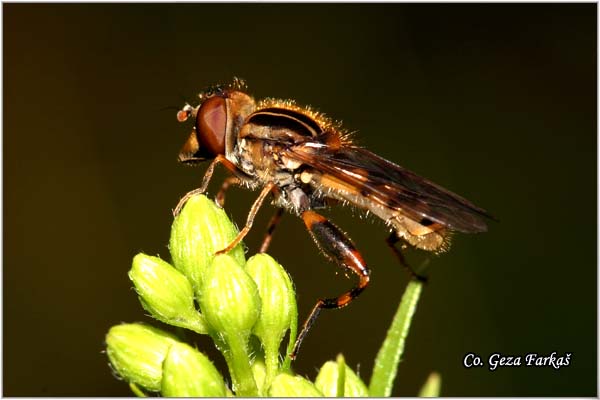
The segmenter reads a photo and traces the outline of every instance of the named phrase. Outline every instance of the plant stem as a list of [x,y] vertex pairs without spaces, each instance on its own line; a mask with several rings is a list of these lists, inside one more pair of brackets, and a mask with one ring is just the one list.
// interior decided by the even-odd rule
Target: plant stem
[[266,371],[264,383],[264,390],[268,390],[275,377],[279,371],[279,355],[278,351],[265,351],[265,369]]
[[345,397],[345,392],[346,370],[346,366],[344,356],[340,353],[337,358],[338,377],[337,382],[337,386],[336,397]]
[[232,378],[233,388],[237,397],[258,397],[258,388],[253,375],[251,368],[247,345],[247,341],[238,335],[232,335],[228,338],[227,342],[229,349],[228,355],[224,354],[230,370]]
[[129,386],[132,391],[136,396],[137,397],[147,397],[147,396],[135,383],[131,382],[130,381]]

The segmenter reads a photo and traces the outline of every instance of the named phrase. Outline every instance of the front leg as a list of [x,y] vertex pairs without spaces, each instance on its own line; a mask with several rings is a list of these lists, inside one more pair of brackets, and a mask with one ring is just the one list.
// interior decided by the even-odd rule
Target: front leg
[[208,168],[203,178],[202,183],[200,187],[189,192],[180,200],[173,212],[174,217],[178,215],[185,204],[190,198],[198,194],[201,194],[205,192],[212,177],[215,168],[218,163],[222,164],[231,172],[236,176],[241,179],[246,178],[245,174],[236,167],[232,162],[222,155],[218,155],[211,163]]
[[309,315],[299,334],[290,357],[291,359],[295,359],[303,340],[323,308],[330,308],[335,309],[345,307],[365,289],[368,285],[370,272],[364,260],[351,241],[340,229],[321,215],[312,211],[306,211],[302,213],[302,217],[309,232],[319,248],[328,259],[358,276],[359,280],[358,284],[353,288],[337,297],[333,298],[319,299]]

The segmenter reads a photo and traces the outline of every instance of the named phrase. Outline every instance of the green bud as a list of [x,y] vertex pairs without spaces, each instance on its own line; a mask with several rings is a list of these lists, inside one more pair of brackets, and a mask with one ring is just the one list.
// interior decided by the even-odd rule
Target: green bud
[[215,331],[222,333],[226,341],[234,336],[243,341],[247,341],[252,328],[258,319],[261,307],[261,303],[256,284],[239,263],[231,256],[227,254],[215,256],[205,275],[205,283],[199,299],[201,309],[207,321]]
[[280,374],[274,379],[269,391],[269,395],[272,397],[323,397],[323,394],[308,380],[300,376],[293,376],[286,373]]
[[436,372],[432,372],[423,386],[420,391],[418,397],[439,397],[441,388],[441,375]]
[[[211,263],[215,253],[225,248],[237,235],[238,231],[226,215],[225,211],[214,202],[203,195],[198,195],[189,199],[178,216],[174,220],[172,227],[169,247],[175,267],[183,273],[191,282],[196,293],[200,292],[203,284],[205,271]],[[244,264],[245,260],[243,248],[241,244],[232,249],[229,253],[238,263]]]
[[216,256],[206,272],[203,289],[200,294],[199,300],[201,309],[211,330],[211,336],[227,362],[232,380],[232,388],[238,397],[253,397],[258,396],[258,389],[251,370],[248,343],[251,330],[257,320],[260,313],[261,304],[256,285],[240,264],[231,256],[226,254]]
[[278,371],[279,348],[286,331],[290,328],[291,322],[297,320],[297,307],[292,283],[286,271],[270,256],[266,254],[257,254],[247,261],[246,270],[256,283],[261,299],[261,313],[253,331],[261,342],[264,350],[267,370],[267,376],[265,384],[267,388]]
[[153,317],[168,324],[188,328],[200,333],[207,333],[203,318],[194,307],[194,297],[191,285],[187,278],[169,264],[157,257],[150,256],[140,253],[134,257],[132,267],[128,274],[134,284],[144,309],[151,313]]
[[326,362],[321,368],[315,382],[315,386],[327,397],[338,397],[338,389],[340,366],[345,367],[343,371],[345,376],[343,390],[343,397],[369,397],[367,386],[344,362],[341,358],[338,362],[330,361]]
[[151,391],[159,391],[161,387],[162,371],[162,363],[169,349],[177,340],[173,335],[158,329],[143,324],[121,324],[111,328],[106,336],[107,354],[112,365],[118,374],[127,381],[134,383]]
[[296,306],[295,297],[291,281],[286,271],[270,256],[266,254],[257,254],[248,260],[245,271],[252,277],[258,288],[262,304],[261,313],[253,331],[266,348],[278,348],[282,338],[290,326],[292,316],[296,313]]
[[161,395],[167,397],[225,397],[226,389],[223,378],[211,362],[205,355],[186,344],[182,343],[177,343],[172,345],[168,352],[163,364],[163,373]]

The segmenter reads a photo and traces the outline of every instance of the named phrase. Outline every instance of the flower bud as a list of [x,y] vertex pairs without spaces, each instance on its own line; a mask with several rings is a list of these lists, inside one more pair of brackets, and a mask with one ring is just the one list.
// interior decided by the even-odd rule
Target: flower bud
[[279,348],[286,331],[290,328],[291,322],[297,320],[297,308],[292,283],[286,271],[273,258],[266,254],[257,254],[248,260],[246,264],[246,271],[257,284],[262,306],[259,318],[252,332],[258,337],[262,344],[264,350],[267,369],[267,377],[266,386],[270,384],[278,369]]
[[187,278],[169,264],[157,257],[150,256],[140,253],[134,257],[132,267],[128,274],[134,284],[144,309],[151,313],[153,317],[171,325],[189,328],[199,333],[207,333],[202,316],[198,313],[194,306],[194,297],[191,285]]
[[159,391],[161,387],[162,371],[162,363],[171,345],[177,342],[177,338],[166,332],[143,324],[121,324],[111,328],[106,336],[107,354],[112,365],[117,373],[127,381],[134,383],[151,391]]
[[223,378],[208,358],[203,354],[184,343],[177,343],[172,345],[168,352],[163,364],[163,375],[162,380],[161,395],[167,397],[225,397],[226,389]]
[[275,378],[269,390],[269,396],[274,397],[323,397],[323,394],[308,380],[300,376],[293,376],[285,373],[281,373]]
[[340,376],[340,362],[342,363],[342,367],[345,367],[344,372],[344,390],[343,397],[368,397],[369,393],[366,385],[343,361],[338,359],[338,362],[330,361],[326,362],[321,368],[317,377],[315,380],[315,386],[327,397],[338,397],[338,387]]
[[215,331],[222,333],[226,341],[234,336],[241,341],[246,342],[252,329],[260,314],[261,303],[256,284],[239,263],[230,255],[225,254],[216,256],[206,272],[204,286],[199,299],[201,309],[207,321]]
[[420,391],[418,397],[440,397],[441,382],[441,378],[440,374],[436,372],[432,372],[423,386]]
[[[200,293],[203,282],[205,271],[211,263],[215,253],[223,249],[236,238],[238,231],[226,215],[225,211],[204,195],[198,195],[190,198],[174,221],[172,226],[169,246],[174,265],[179,270],[190,280],[196,293]],[[243,264],[245,260],[243,246],[240,244],[233,249],[229,253],[238,263]]]
[[292,317],[297,313],[294,293],[292,283],[286,271],[271,256],[264,254],[258,254],[249,259],[246,265],[246,271],[252,278],[257,285],[262,304],[261,313],[257,322],[253,330],[264,346],[270,345],[278,348],[281,340],[287,329],[289,329]]

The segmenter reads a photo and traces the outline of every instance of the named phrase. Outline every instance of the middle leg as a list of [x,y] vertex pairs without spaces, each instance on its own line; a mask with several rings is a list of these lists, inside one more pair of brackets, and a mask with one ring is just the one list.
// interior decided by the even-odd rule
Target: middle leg
[[257,198],[252,206],[248,215],[246,223],[244,227],[238,234],[234,240],[225,248],[215,253],[217,254],[222,254],[227,253],[240,243],[250,230],[253,224],[256,215],[262,204],[266,198],[268,194],[273,191],[277,192],[277,188],[275,184],[271,182],[266,185],[262,190],[258,198]]
[[284,212],[284,208],[279,207],[269,222],[267,230],[260,248],[258,253],[266,253],[270,244],[272,240],[275,229],[279,223]]
[[228,177],[224,180],[220,189],[216,196],[216,201],[218,205],[222,208],[224,207],[225,199],[225,194],[229,187],[233,185],[239,185],[242,183],[241,179],[236,176],[231,176],[229,177]]

